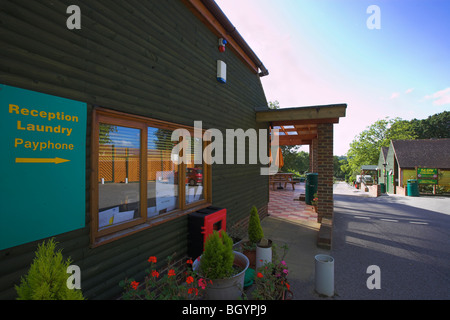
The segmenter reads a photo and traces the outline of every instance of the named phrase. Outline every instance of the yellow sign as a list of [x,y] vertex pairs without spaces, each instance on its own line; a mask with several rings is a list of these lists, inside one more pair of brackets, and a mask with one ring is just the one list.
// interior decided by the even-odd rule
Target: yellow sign
[[41,158],[43,159],[35,158],[16,158],[16,163],[50,163],[59,164],[67,162],[70,162],[70,160],[63,159],[59,158],[49,159]]

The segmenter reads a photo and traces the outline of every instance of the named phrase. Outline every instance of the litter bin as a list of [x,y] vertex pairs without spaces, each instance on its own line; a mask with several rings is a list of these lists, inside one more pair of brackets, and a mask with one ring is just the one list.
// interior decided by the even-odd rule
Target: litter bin
[[316,173],[310,173],[306,175],[305,192],[305,203],[309,205],[311,205],[314,198],[314,194],[317,193],[318,183],[318,174]]
[[318,294],[326,295],[326,296],[330,297],[334,296],[334,260],[331,256],[320,254],[315,256],[315,289]]
[[420,196],[419,195],[419,190],[417,180],[413,179],[409,179],[408,181],[407,179],[407,196],[416,197]]
[[386,184],[384,183],[380,183],[380,193],[386,193]]

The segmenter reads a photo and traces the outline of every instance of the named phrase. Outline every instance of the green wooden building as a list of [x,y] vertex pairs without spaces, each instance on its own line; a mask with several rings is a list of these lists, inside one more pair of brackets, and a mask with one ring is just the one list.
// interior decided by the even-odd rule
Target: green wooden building
[[[268,129],[268,122],[256,122],[255,108],[268,106],[260,78],[268,74],[267,70],[214,1],[175,0],[159,1],[60,1],[3,0],[1,4],[0,23],[0,95],[2,124],[9,128],[2,143],[2,163],[10,172],[10,184],[2,186],[2,203],[9,209],[0,211],[4,232],[0,249],[0,299],[16,299],[14,287],[28,270],[38,243],[53,236],[62,252],[81,268],[82,293],[89,299],[115,299],[122,293],[118,282],[128,277],[143,278],[148,256],[158,256],[161,262],[176,251],[178,259],[184,259],[187,253],[188,213],[212,205],[227,209],[227,225],[247,218],[254,204],[262,215],[266,214],[269,193],[267,177],[260,175],[261,164],[239,164],[209,165],[204,162],[176,165],[169,153],[175,143],[169,139],[174,130],[182,128],[193,135],[194,121],[202,121],[202,129]],[[226,63],[226,84],[218,81],[218,60]],[[75,28],[76,11],[68,10],[72,4],[79,7],[81,29]],[[205,146],[206,142],[191,136],[193,150],[197,144]],[[218,49],[221,37],[227,40],[225,53]]]
[[[395,194],[407,195],[408,180],[417,180],[418,185],[429,185],[440,186],[446,193],[450,188],[450,139],[422,139],[420,140],[392,140],[389,147],[382,147],[378,163],[378,182],[386,184],[386,193]],[[430,171],[422,174],[421,171]]]
[[[83,1],[55,0],[51,1],[3,0],[0,4],[0,146],[2,150],[0,165],[2,169],[0,224],[0,299],[16,299],[15,286],[28,271],[38,245],[44,240],[54,237],[64,256],[81,268],[81,290],[87,299],[117,299],[121,294],[120,281],[131,277],[142,281],[149,256],[157,256],[161,267],[165,264],[165,258],[176,253],[175,260],[184,261],[188,255],[188,214],[211,206],[227,209],[227,228],[248,219],[252,206],[256,206],[261,217],[266,217],[269,198],[269,178],[260,172],[268,163],[254,160],[253,155],[269,154],[269,149],[261,151],[259,143],[244,143],[245,156],[238,155],[239,143],[232,143],[210,153],[214,157],[221,152],[228,158],[222,163],[212,164],[203,152],[215,142],[214,133],[238,130],[256,132],[258,142],[270,138],[262,133],[280,128],[279,145],[310,145],[311,170],[318,173],[318,213],[332,223],[333,209],[333,127],[346,113],[347,104],[269,110],[260,78],[268,75],[268,70],[213,0]],[[181,145],[181,153],[170,152]]]

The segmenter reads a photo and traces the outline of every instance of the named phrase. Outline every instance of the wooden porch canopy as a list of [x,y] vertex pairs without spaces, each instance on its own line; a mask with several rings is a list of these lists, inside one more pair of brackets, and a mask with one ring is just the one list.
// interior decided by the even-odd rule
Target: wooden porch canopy
[[341,117],[345,117],[347,104],[337,104],[333,105],[329,105],[287,108],[276,109],[260,108],[256,108],[256,122],[270,122],[271,128],[279,130],[279,145],[311,145],[313,140],[318,138],[317,125],[321,123],[329,123],[333,124],[338,123]]

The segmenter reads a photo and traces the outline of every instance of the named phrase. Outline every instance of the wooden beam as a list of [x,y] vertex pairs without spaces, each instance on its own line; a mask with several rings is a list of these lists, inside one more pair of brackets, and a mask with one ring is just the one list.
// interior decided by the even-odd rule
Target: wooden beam
[[347,105],[343,104],[337,105],[320,106],[272,109],[256,109],[256,122],[283,122],[283,125],[290,125],[294,124],[293,121],[306,121],[298,124],[304,124],[309,123],[305,120],[316,121],[315,123],[324,123],[324,121],[334,121],[331,123],[336,123],[340,117],[345,117]]
[[219,38],[225,38],[228,42],[227,47],[237,54],[240,59],[255,73],[258,73],[258,68],[255,63],[251,59],[231,36],[229,36],[226,30],[200,0],[181,0],[199,19],[201,21]]
[[311,144],[312,139],[305,137],[304,138],[297,136],[280,136],[279,139],[279,145],[298,145]]
[[339,118],[330,118],[328,119],[318,119],[300,120],[280,121],[273,121],[271,122],[272,126],[278,126],[297,125],[313,125],[321,123],[331,123],[335,124],[339,123]]

